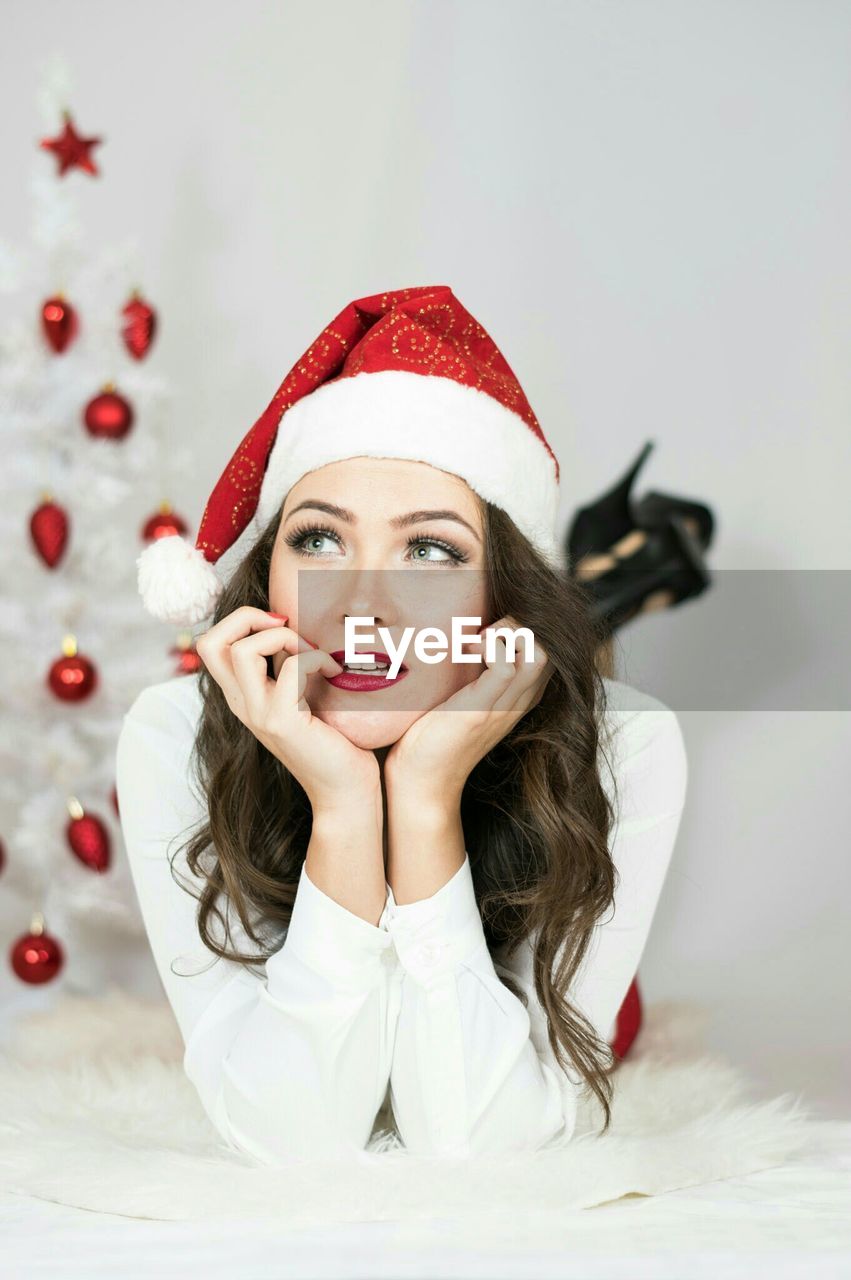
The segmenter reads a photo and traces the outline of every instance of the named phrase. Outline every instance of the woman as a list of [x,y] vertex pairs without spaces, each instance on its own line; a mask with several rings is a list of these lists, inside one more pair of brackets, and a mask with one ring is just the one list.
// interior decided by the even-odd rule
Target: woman
[[[204,671],[144,689],[125,718],[118,747],[117,791],[131,868],[157,966],[186,1043],[184,1066],[214,1124],[230,1146],[268,1162],[356,1152],[365,1148],[382,1104],[389,1100],[401,1139],[411,1152],[454,1155],[548,1147],[571,1139],[582,1089],[593,1091],[610,1120],[613,1023],[638,966],[670,859],[684,801],[687,767],[679,721],[663,703],[597,673],[594,629],[570,579],[557,567],[558,464],[511,369],[487,334],[444,285],[360,298],[342,311],[297,362],[226,468],[207,504],[194,549],[176,535],[151,545],[139,558],[139,586],[149,612],[182,624],[214,614],[197,643]],[[401,678],[345,676],[341,662],[347,619],[372,619],[397,649],[406,633],[475,617],[496,640],[490,653],[466,625],[465,661],[428,662],[409,649]],[[224,586],[211,567],[256,514],[261,533]],[[511,656],[496,627],[530,630],[535,654]],[[372,654],[386,645],[357,641],[355,653]]]

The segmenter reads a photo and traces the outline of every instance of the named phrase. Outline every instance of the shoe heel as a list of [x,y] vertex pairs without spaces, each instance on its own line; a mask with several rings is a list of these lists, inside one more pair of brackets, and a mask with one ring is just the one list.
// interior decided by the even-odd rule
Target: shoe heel
[[657,528],[664,524],[671,515],[678,515],[692,518],[698,525],[697,537],[704,551],[710,546],[714,535],[715,523],[713,514],[709,507],[703,504],[659,491],[648,491],[634,505],[633,509],[638,526],[645,529]]
[[639,472],[654,446],[654,441],[648,441],[641,450],[637,458],[623,477],[609,490],[594,502],[578,508],[572,520],[566,538],[569,563],[576,563],[589,553],[604,551],[636,526],[630,502],[630,493]]

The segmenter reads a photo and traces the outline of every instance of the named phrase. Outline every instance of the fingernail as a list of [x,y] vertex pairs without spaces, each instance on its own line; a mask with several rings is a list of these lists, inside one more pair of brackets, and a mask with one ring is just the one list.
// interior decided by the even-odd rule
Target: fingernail
[[270,616],[286,621],[288,620],[288,615],[282,615],[270,610],[267,610]]

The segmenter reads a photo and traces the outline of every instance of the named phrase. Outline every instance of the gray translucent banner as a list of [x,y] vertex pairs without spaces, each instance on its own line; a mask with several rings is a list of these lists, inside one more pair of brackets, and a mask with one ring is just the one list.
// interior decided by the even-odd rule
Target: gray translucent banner
[[701,594],[678,605],[631,619],[614,634],[615,673],[625,682],[655,695],[674,710],[848,711],[851,704],[851,570],[747,570],[712,570],[710,586]]
[[[615,675],[620,681],[656,696],[674,710],[811,710],[843,711],[851,708],[851,570],[715,570],[704,593],[676,605],[643,613],[622,625],[614,634]],[[417,635],[437,629],[451,643],[453,617],[494,622],[488,610],[488,570],[453,568],[387,570],[311,569],[298,571],[298,616],[290,623],[300,634],[327,651],[344,649],[346,616],[375,618],[375,627],[362,625],[354,646],[359,653],[382,650],[392,657],[391,646],[383,642],[379,629],[384,626],[396,650],[409,630],[408,648],[401,655],[408,672],[374,690],[359,691],[322,684],[322,697],[347,710],[427,711],[484,673],[483,650],[472,640],[479,621],[464,624],[465,640],[454,662],[451,650],[439,661],[422,661],[415,651]],[[441,650],[432,636],[425,641],[433,655]],[[524,660],[523,639],[517,646],[517,661]],[[641,599],[641,580],[637,580],[636,599]]]

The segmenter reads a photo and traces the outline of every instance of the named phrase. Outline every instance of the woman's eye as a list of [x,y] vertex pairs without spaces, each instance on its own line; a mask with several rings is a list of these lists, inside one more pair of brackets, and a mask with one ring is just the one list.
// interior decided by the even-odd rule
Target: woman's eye
[[[430,537],[419,537],[412,535],[406,542],[408,557],[412,563],[441,564],[455,564],[464,563],[468,558],[466,553],[448,541]],[[288,546],[302,556],[318,558],[328,553],[328,548],[323,547],[323,543],[332,543],[331,552],[342,545],[339,536],[329,528],[311,527],[301,527],[289,532],[285,539]]]
[[[465,563],[469,558],[463,550],[454,544],[441,538],[412,535],[407,542],[412,561],[419,563],[430,563],[452,565]],[[427,548],[429,552],[436,551],[437,555],[421,554],[420,548]]]
[[325,541],[331,542],[333,540],[324,534],[317,534],[309,537],[302,544],[305,549],[311,552],[318,552],[321,548],[321,544]]
[[329,542],[336,546],[339,545],[339,539],[331,530],[312,527],[298,528],[288,534],[285,540],[288,545],[299,554],[307,557],[323,555],[321,547],[322,542]]
[[[434,560],[440,561],[445,560],[451,561],[456,558],[448,551],[435,543],[424,540],[412,544],[412,559],[427,562]],[[436,555],[423,554],[423,552],[436,552]]]

